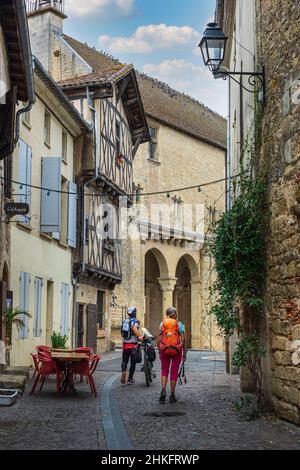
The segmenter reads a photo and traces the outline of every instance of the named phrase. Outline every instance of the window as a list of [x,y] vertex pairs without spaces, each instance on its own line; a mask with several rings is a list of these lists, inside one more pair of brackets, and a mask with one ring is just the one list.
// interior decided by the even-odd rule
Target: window
[[34,300],[34,329],[33,334],[34,332],[34,337],[41,337],[41,317],[42,295],[42,290],[43,282],[41,278],[37,277],[35,277],[34,286],[34,293],[35,291]]
[[121,158],[121,152],[120,154],[121,146],[121,133],[120,124],[117,120],[116,123],[116,147],[115,160],[118,167],[119,168],[120,168]]
[[157,148],[158,144],[157,139],[157,129],[151,128],[150,129],[150,138],[148,154],[148,158],[154,160],[158,159],[157,158]]
[[104,303],[105,293],[102,291],[98,291],[97,296],[98,317],[98,321],[99,329],[104,329],[105,327],[105,320],[104,307]]
[[[29,290],[30,278],[30,274],[25,272],[21,272],[19,279],[19,307],[21,311],[29,313]],[[29,332],[28,324],[29,320],[27,315],[21,314],[20,317],[24,323],[24,327],[20,329],[19,334],[19,339],[23,339],[28,338],[28,330]]]
[[[31,182],[31,166],[32,152],[31,148],[25,142],[20,139],[18,149],[19,150],[18,155],[18,182],[20,183],[18,187],[18,202],[28,204],[30,210],[31,190],[30,186]],[[30,212],[26,215],[19,215],[17,219],[20,223],[29,224],[30,220]]]
[[68,193],[67,195],[69,188],[68,181],[63,177],[61,177],[61,191],[62,191],[60,199],[61,206],[60,211],[60,218],[61,216],[60,224],[60,228],[61,228],[60,232],[53,232],[52,234],[53,238],[60,241],[65,244],[67,244],[68,230]]
[[61,335],[66,336],[68,336],[69,332],[69,304],[70,288],[68,284],[62,284],[61,293],[61,324],[60,331]]
[[62,161],[66,163],[67,163],[67,150],[68,136],[66,131],[64,130],[62,130]]
[[[28,112],[23,113],[22,118],[22,122],[28,126],[29,127],[31,127],[31,116],[30,111],[26,111]],[[27,103],[23,103],[24,108],[25,108],[26,104]]]
[[183,216],[183,201],[180,199],[182,198],[174,198],[174,216],[175,222],[177,225],[181,225]]
[[50,113],[46,110],[45,109],[44,120],[44,142],[48,145],[50,145],[51,141],[51,117]]

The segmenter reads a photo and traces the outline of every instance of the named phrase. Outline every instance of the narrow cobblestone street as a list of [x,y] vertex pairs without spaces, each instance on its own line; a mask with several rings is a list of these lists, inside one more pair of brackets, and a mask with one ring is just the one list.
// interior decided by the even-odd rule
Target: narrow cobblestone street
[[[178,402],[172,405],[168,403],[162,405],[158,401],[160,386],[159,373],[153,384],[147,389],[139,367],[136,376],[136,385],[122,387],[116,377],[110,397],[116,394],[117,400],[129,439],[134,449],[145,450],[160,450],[263,449],[300,449],[300,429],[293,425],[279,420],[260,419],[253,421],[245,421],[235,411],[232,404],[240,395],[238,377],[225,375],[224,370],[224,355],[208,352],[189,352],[187,367],[187,384],[177,387]],[[108,448],[104,437],[112,430],[103,430],[100,411],[102,386],[119,372],[120,360],[120,352],[106,354],[100,364],[95,376],[99,393],[97,399],[93,399],[86,384],[77,385],[78,396],[56,399],[54,383],[50,380],[42,392],[29,397],[30,383],[26,387],[24,395],[12,408],[1,408],[0,427],[0,449],[78,449],[104,450]],[[185,413],[182,417],[169,417],[161,414],[171,412]],[[158,361],[155,368],[159,372]],[[156,413],[151,417],[148,413]]]

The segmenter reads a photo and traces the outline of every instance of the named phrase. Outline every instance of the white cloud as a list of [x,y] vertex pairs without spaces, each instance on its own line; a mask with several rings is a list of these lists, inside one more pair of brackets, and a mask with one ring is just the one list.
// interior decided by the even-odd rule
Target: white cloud
[[166,60],[158,64],[148,64],[144,65],[143,70],[146,74],[153,76],[165,82],[178,91],[183,92],[197,99],[204,104],[214,110],[225,116],[227,112],[227,87],[223,80],[215,80],[212,75],[208,70],[201,66],[196,65],[183,59]]
[[97,15],[107,17],[108,15],[123,16],[128,16],[133,13],[135,4],[135,0],[84,0],[86,1],[78,0],[66,0],[66,13],[70,15],[81,16]]
[[116,54],[127,53],[149,53],[161,49],[166,49],[181,48],[190,45],[191,47],[196,45],[201,36],[199,32],[188,26],[181,27],[175,26],[168,26],[165,24],[160,24],[156,25],[152,24],[152,25],[138,27],[132,36],[122,37],[114,37],[106,35],[99,36],[99,43],[111,52]]

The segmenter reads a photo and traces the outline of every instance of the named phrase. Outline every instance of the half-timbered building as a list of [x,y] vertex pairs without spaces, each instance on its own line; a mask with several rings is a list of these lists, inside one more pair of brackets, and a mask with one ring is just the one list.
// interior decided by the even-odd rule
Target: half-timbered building
[[86,136],[77,144],[75,154],[75,175],[77,186],[81,196],[78,200],[77,244],[73,260],[73,270],[76,281],[76,295],[73,312],[75,325],[74,346],[87,345],[102,351],[110,348],[111,312],[113,301],[113,289],[122,282],[122,247],[119,230],[119,205],[121,197],[126,206],[133,203],[133,160],[140,144],[149,140],[149,131],[140,95],[136,75],[133,66],[123,64],[109,65],[99,70],[90,65],[66,40],[63,34],[63,22],[66,17],[63,10],[63,3],[50,1],[28,2],[28,15],[33,51],[86,121],[93,126],[94,132],[92,140]]

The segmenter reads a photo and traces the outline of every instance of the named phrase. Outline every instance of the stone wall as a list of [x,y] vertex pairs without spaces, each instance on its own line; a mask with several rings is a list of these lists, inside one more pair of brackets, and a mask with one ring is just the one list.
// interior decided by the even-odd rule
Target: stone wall
[[267,87],[267,101],[263,117],[263,134],[261,154],[262,167],[267,170],[269,177],[269,196],[271,215],[267,247],[268,265],[266,303],[267,317],[271,343],[271,385],[273,402],[276,413],[281,417],[300,425],[300,266],[300,205],[300,82],[300,3],[293,0],[257,0],[258,55],[266,67]]
[[[160,240],[146,239],[142,241],[136,240],[128,240],[123,242],[123,283],[116,287],[116,306],[112,312],[112,334],[115,342],[120,343],[120,328],[122,313],[122,306],[136,305],[139,317],[143,325],[152,326],[160,321],[149,322],[150,302],[154,310],[161,304],[157,296],[160,292],[163,309],[166,303],[173,304],[173,294],[176,284],[176,271],[180,260],[184,257],[188,260],[191,271],[191,304],[192,346],[196,349],[214,349],[220,351],[224,350],[224,341],[214,319],[210,314],[209,288],[213,280],[211,261],[201,253],[199,249],[191,250],[189,244],[174,243],[174,240]],[[144,144],[139,149],[134,162],[134,183],[142,188],[142,193],[161,191],[195,185],[225,177],[225,152],[213,146],[173,129],[167,125],[149,119],[149,125],[157,130],[158,147],[155,161],[148,158],[148,145]],[[149,210],[152,204],[166,204],[170,209],[170,222],[174,220],[174,204],[173,197],[181,198],[184,203],[193,205],[202,204],[206,207],[205,217],[209,206],[215,206],[221,212],[225,207],[225,183],[205,187],[200,194],[197,189],[172,193],[168,199],[167,194],[142,197],[140,202]],[[149,250],[156,253],[162,280],[157,279],[158,289],[154,290],[155,300],[147,291],[145,284],[145,258]],[[155,312],[155,319],[163,317],[163,311]],[[146,277],[151,277],[149,271]]]

